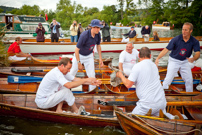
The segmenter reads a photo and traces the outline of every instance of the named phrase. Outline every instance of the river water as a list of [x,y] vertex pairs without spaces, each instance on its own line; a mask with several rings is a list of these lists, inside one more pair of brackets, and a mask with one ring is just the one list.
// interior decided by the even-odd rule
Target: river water
[[[0,135],[125,135],[125,131],[118,129],[116,129],[113,127],[98,128],[85,126],[68,125],[64,124],[56,123],[45,122],[33,120],[23,119],[24,118],[10,117],[0,116]],[[175,29],[173,30],[160,30],[158,31],[159,37],[173,37],[178,35],[182,33],[180,29]],[[121,33],[126,33],[131,29],[129,28],[127,29],[114,29],[110,30],[112,39],[113,38],[120,38],[122,37]],[[103,53],[103,58],[107,58],[112,57],[113,61],[112,62],[113,66],[118,66],[118,61],[119,53]],[[167,65],[168,57],[169,52],[167,55],[162,58],[159,62],[159,66],[165,66]],[[62,55],[52,55],[48,56],[37,56],[38,58],[45,59],[57,59]],[[159,53],[159,51],[152,51],[152,59],[154,62]],[[138,35],[138,37],[141,37],[140,30],[141,32],[141,28],[135,28],[136,31]],[[95,54],[95,58],[99,58],[97,54]],[[202,58],[202,50],[201,53],[201,57],[199,58]]]

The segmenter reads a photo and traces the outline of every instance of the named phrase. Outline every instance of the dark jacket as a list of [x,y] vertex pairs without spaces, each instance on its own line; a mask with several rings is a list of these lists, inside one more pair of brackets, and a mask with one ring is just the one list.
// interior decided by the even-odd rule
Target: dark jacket
[[152,36],[154,37],[153,41],[160,41],[159,37],[156,35]]
[[105,25],[101,30],[102,30],[102,37],[106,37],[110,36],[109,28],[110,30],[110,28],[108,24],[106,22]]
[[[124,34],[124,36],[130,37],[129,38],[132,38],[136,36],[136,31],[134,29],[133,32],[131,33],[131,30],[128,33]],[[131,34],[130,33],[131,33]]]
[[[56,26],[57,37],[59,38],[60,36],[59,30],[60,26],[58,23]],[[51,33],[51,38],[53,34],[53,30],[54,26],[52,22],[50,25]]]
[[145,26],[143,26],[141,32],[142,35],[149,34],[149,36],[151,31],[149,26],[148,30],[147,28],[146,30]]
[[41,25],[42,29],[42,30],[37,27],[35,32],[37,33],[36,41],[39,42],[44,42],[45,40],[45,36],[44,38],[45,31],[44,26],[43,28],[40,22],[39,24],[39,28]]

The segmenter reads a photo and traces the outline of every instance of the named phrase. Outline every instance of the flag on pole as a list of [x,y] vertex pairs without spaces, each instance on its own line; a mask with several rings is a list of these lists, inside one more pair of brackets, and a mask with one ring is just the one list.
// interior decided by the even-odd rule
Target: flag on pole
[[48,21],[48,17],[46,13],[45,15],[46,17],[46,21]]

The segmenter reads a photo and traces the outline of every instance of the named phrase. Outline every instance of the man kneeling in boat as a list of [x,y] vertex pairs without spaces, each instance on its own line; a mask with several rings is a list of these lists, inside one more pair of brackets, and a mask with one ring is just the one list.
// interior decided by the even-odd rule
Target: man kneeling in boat
[[27,54],[22,52],[19,45],[22,43],[22,38],[20,37],[16,37],[15,42],[9,46],[8,50],[9,58],[7,59],[12,60],[23,60],[27,58],[25,57],[31,57],[31,55]]
[[119,70],[123,71],[126,76],[129,76],[131,72],[133,67],[136,63],[136,61],[139,56],[138,57],[139,53],[135,48],[134,50],[134,46],[132,42],[128,42],[126,46],[126,49],[120,53],[119,58]]
[[166,107],[167,101],[166,103],[165,93],[161,84],[158,69],[155,64],[151,61],[151,52],[148,47],[142,47],[139,52],[139,56],[140,62],[134,65],[131,73],[127,80],[121,71],[117,72],[117,77],[121,78],[122,81],[127,88],[129,88],[133,85],[137,86],[136,87],[136,93],[139,100],[137,103],[137,106],[133,109],[132,113],[135,114],[142,115],[146,115],[149,110],[151,110],[151,115],[155,116],[159,116],[159,114],[160,108],[166,116],[171,119],[174,119],[174,116],[168,113],[166,113]]
[[53,107],[57,105],[57,107],[56,112],[61,113],[63,112],[62,108],[64,100],[71,108],[73,113],[77,114],[86,115],[90,115],[85,110],[83,106],[82,106],[78,109],[75,103],[75,98],[70,90],[70,89],[78,86],[83,84],[96,85],[98,85],[97,86],[101,84],[101,80],[96,80],[96,78],[86,78],[82,79],[72,76],[69,72],[72,66],[72,61],[68,58],[62,58],[59,63],[57,68],[56,67],[46,74],[42,81],[41,82],[37,91],[35,102],[39,108],[45,109]]

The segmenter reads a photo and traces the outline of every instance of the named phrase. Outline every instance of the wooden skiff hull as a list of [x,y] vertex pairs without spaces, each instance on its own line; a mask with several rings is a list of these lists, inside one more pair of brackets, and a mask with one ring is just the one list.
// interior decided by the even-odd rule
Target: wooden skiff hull
[[[106,102],[109,101],[133,101],[138,99],[133,97],[133,95],[129,95],[123,96],[122,95],[116,96],[111,95],[105,96],[86,95],[86,96],[75,95],[76,100],[75,101],[77,106],[84,105],[86,110],[86,111],[90,112],[92,116],[82,116],[73,114],[65,113],[58,113],[54,112],[56,108],[56,107],[51,108],[47,110],[44,110],[38,109],[34,101],[35,99],[35,95],[33,94],[0,94],[0,115],[14,116],[32,119],[46,121],[70,124],[89,126],[103,127],[108,126],[112,126],[120,128],[117,118],[113,116],[113,106],[105,106],[98,104],[98,100],[101,100]],[[135,105],[131,105],[129,106],[122,106],[126,112],[131,112]],[[168,105],[173,106],[173,105],[178,104],[183,102],[171,102],[170,101]],[[63,110],[69,111],[68,110],[68,105],[64,104]],[[189,105],[185,102],[181,105]],[[195,100],[198,98],[196,97],[193,99]],[[191,101],[194,102],[196,101]]]
[[[201,127],[201,125],[195,123],[191,123],[185,120],[183,122],[175,120],[176,121],[170,120],[166,120],[162,118],[151,117],[147,116],[140,116],[136,115],[128,116],[128,115],[121,112],[116,111],[116,115],[122,128],[127,134],[128,135],[140,134],[155,135],[159,135],[164,133],[164,134],[168,133],[172,134],[182,132],[184,132],[184,134],[194,134],[194,132],[193,130]],[[202,121],[197,121],[200,123],[202,122]],[[198,130],[200,130],[199,128]],[[145,124],[146,123],[148,124]],[[156,128],[153,128],[154,127]],[[190,132],[191,131],[193,132]]]

